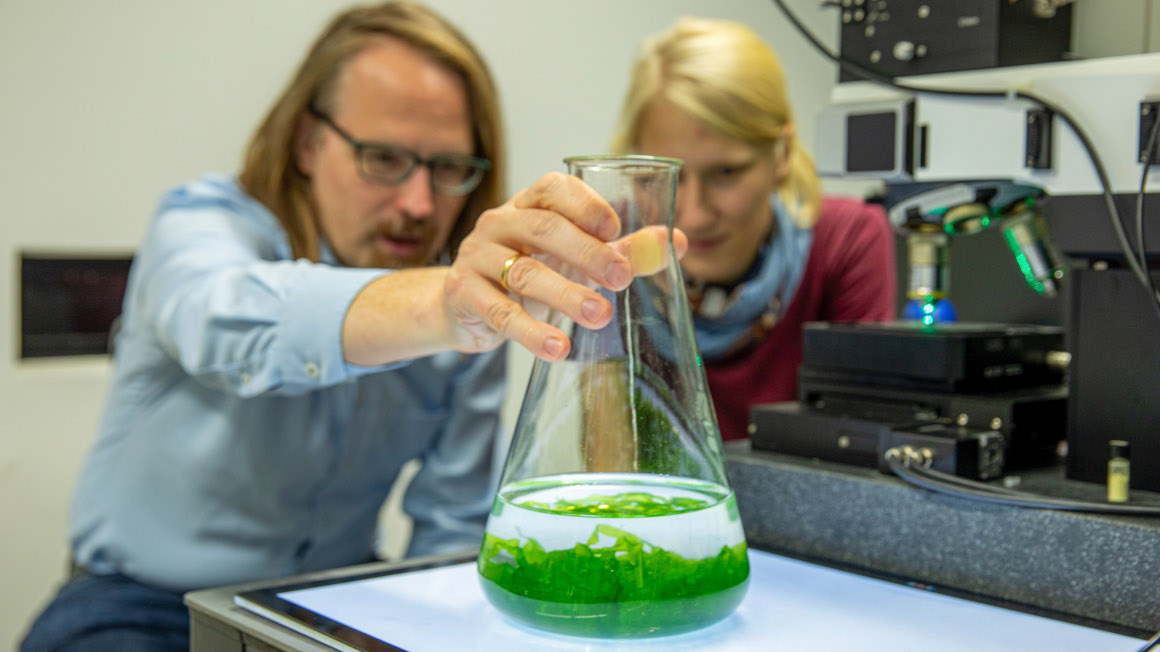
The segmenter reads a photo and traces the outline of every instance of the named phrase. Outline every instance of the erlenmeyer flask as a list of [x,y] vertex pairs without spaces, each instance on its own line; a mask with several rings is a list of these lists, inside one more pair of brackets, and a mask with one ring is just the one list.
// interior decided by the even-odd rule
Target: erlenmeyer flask
[[749,572],[746,544],[733,494],[726,478],[721,440],[693,333],[691,315],[671,241],[678,160],[642,156],[567,158],[568,169],[602,195],[618,211],[625,235],[649,228],[658,239],[634,238],[633,262],[657,262],[620,293],[589,284],[613,303],[613,320],[601,330],[584,329],[557,313],[549,318],[573,339],[571,352],[564,361],[534,364],[477,565],[482,585],[491,604],[521,623],[566,634],[603,637],[659,636],[697,629],[727,617],[745,596]]

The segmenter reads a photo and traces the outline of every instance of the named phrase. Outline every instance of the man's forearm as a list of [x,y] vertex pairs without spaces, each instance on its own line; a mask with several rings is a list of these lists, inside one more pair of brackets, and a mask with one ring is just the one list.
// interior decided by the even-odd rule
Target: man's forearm
[[343,323],[342,342],[345,360],[349,363],[368,366],[380,365],[433,354],[455,348],[448,330],[443,298],[445,279],[450,270],[446,267],[425,268],[401,270],[382,276],[367,284],[351,303]]

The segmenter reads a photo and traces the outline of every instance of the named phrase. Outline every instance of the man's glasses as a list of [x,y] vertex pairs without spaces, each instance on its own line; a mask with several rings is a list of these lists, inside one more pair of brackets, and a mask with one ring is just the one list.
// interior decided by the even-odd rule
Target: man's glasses
[[366,182],[388,186],[394,186],[405,182],[419,166],[426,166],[430,173],[433,192],[443,195],[460,196],[473,192],[492,165],[487,159],[457,154],[438,154],[425,159],[415,152],[397,145],[357,140],[335,124],[328,115],[311,106],[310,113],[332,129],[353,148],[360,174]]

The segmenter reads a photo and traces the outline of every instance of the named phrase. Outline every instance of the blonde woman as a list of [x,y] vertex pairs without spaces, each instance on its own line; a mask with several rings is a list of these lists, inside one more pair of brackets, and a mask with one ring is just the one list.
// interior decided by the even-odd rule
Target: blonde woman
[[684,162],[677,194],[676,225],[688,235],[689,248],[681,262],[694,312],[695,328],[724,440],[746,437],[750,405],[796,399],[803,324],[810,321],[878,321],[891,319],[895,311],[895,266],[892,234],[881,209],[855,200],[823,197],[812,160],[797,138],[782,68],[774,51],[745,25],[717,20],[682,18],[666,31],[645,40],[636,61],[613,147],[619,151],[679,158]]

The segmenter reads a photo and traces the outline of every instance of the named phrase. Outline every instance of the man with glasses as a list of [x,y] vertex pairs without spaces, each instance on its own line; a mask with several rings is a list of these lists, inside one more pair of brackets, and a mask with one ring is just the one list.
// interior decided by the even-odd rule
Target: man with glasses
[[632,265],[610,242],[620,225],[609,205],[572,177],[550,174],[502,204],[504,155],[494,84],[480,56],[456,29],[424,7],[405,2],[345,11],[326,28],[256,132],[237,176],[208,176],[166,194],[134,261],[116,348],[114,377],[96,442],[77,488],[71,523],[74,574],[34,624],[22,649],[176,650],[188,648],[188,617],[181,594],[192,589],[279,577],[368,561],[373,555],[377,514],[402,465],[415,457],[424,462],[403,503],[415,522],[409,554],[429,554],[476,547],[492,497],[493,450],[503,389],[503,340],[513,339],[547,361],[568,355],[568,337],[540,319],[552,307],[586,327],[602,327],[611,317],[611,305],[598,294],[551,271],[563,262],[606,287],[620,290],[631,281]]

